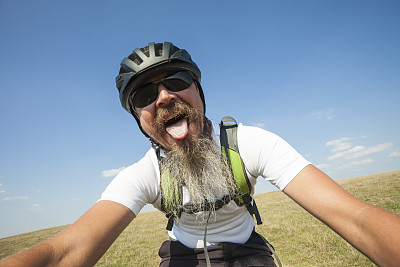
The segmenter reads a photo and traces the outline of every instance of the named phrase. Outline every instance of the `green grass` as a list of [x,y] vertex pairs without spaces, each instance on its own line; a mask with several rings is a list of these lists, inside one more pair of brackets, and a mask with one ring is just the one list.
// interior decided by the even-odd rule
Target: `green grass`
[[[257,231],[264,235],[274,246],[284,266],[376,266],[327,227],[309,214],[282,193],[277,191],[254,195],[264,224],[256,227]],[[161,212],[155,211],[141,213],[125,230],[103,257],[96,266],[159,266],[158,250],[162,242],[168,238],[165,228],[166,224],[166,218]],[[337,182],[348,191],[363,201],[376,205],[400,214],[400,171],[389,172],[339,180]],[[60,226],[6,238],[0,239],[0,259],[16,252],[34,245],[47,239],[66,228],[68,226]]]

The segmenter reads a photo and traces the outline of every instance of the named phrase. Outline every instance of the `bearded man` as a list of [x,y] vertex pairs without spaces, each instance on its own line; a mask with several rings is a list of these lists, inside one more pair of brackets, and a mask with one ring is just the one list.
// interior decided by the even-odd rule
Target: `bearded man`
[[[48,265],[87,266],[94,265],[124,229],[137,215],[146,203],[150,203],[160,210],[168,213],[172,221],[168,232],[170,239],[162,244],[159,253],[161,260],[160,266],[275,266],[270,248],[263,238],[254,231],[254,220],[245,206],[240,206],[234,201],[238,196],[237,186],[233,179],[231,170],[221,151],[219,125],[205,116],[205,99],[202,87],[200,70],[185,50],[166,42],[138,48],[121,62],[121,68],[116,80],[122,106],[134,116],[142,133],[151,139],[152,147],[140,161],[125,169],[112,181],[95,205],[66,230],[48,241],[6,259],[0,266],[43,266]],[[387,266],[399,266],[400,259],[400,216],[363,202],[351,196],[326,175],[306,160],[281,138],[265,130],[239,124],[237,131],[238,146],[253,193],[257,177],[261,176],[269,181],[309,212],[326,224],[378,265]],[[166,177],[166,181],[176,181],[173,188],[182,193],[176,194],[176,199],[166,192],[172,189],[161,183],[161,177]]]

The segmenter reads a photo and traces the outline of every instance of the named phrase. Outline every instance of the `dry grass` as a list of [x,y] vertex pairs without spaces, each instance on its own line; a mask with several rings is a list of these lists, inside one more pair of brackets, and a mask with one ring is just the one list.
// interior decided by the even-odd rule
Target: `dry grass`
[[23,234],[0,239],[0,259],[4,258],[9,255],[13,254],[17,252],[25,249],[42,242],[52,237],[68,227],[68,225],[60,226],[27,233]]
[[[257,231],[263,234],[275,247],[282,262],[287,266],[375,266],[372,262],[360,253],[335,233],[322,223],[309,214],[287,197],[280,192],[275,191],[267,193],[255,195],[264,224],[257,227]],[[400,171],[389,172],[339,180],[336,182],[349,192],[364,201],[384,208],[400,214]]]
[[168,235],[165,229],[167,222],[167,220],[164,214],[158,211],[142,212],[133,221],[124,231],[103,257],[99,261],[96,266],[158,266],[160,261],[158,255],[158,250],[163,241],[168,240]]
[[[255,195],[255,196],[264,224],[257,227],[257,231],[264,235],[275,247],[284,266],[375,266],[368,259],[348,244],[326,226],[310,215],[282,193],[276,191]],[[96,266],[159,266],[158,250],[162,242],[168,238],[165,228],[166,224],[166,217],[158,211],[143,212],[129,225]],[[348,191],[362,200],[400,214],[400,171],[388,172],[340,180],[336,181]],[[6,238],[0,240],[1,258],[45,240],[66,228],[66,226],[62,226]]]

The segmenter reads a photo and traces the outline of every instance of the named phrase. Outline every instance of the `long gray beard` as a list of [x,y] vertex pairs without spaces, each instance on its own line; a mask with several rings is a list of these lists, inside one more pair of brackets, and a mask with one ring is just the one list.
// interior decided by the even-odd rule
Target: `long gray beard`
[[[167,171],[177,180],[178,186],[183,187],[184,198],[181,202],[185,201],[185,204],[189,204],[196,210],[201,210],[205,202],[209,203],[211,212],[215,212],[215,201],[228,194],[234,197],[236,190],[236,184],[233,179],[230,169],[223,156],[219,147],[208,137],[204,136],[199,138],[196,142],[191,144],[190,149],[170,151],[166,152],[166,157],[162,160],[160,165],[162,174]],[[173,207],[172,213],[178,218],[179,212],[179,207],[172,204],[173,200],[163,193],[163,203],[169,207]],[[197,217],[203,222],[205,213],[199,212]],[[163,192],[168,189],[162,188]]]

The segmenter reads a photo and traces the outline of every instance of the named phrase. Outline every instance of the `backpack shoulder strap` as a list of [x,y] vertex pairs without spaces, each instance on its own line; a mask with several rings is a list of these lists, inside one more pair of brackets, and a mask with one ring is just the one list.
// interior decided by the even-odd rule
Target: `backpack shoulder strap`
[[[251,185],[246,174],[244,170],[244,165],[240,156],[239,151],[237,137],[237,122],[231,117],[226,116],[221,120],[220,131],[220,137],[221,147],[226,157],[228,163],[231,169],[239,190],[241,194],[251,193]],[[241,204],[244,204],[243,199],[239,198]]]
[[222,118],[220,126],[220,136],[221,148],[230,167],[239,191],[240,195],[235,201],[237,205],[241,206],[242,205],[246,206],[250,214],[255,215],[258,224],[262,224],[261,218],[258,211],[257,207],[254,201],[251,196],[251,184],[248,178],[242,158],[240,156],[237,137],[237,130],[238,126],[236,120],[231,117],[227,116]]

